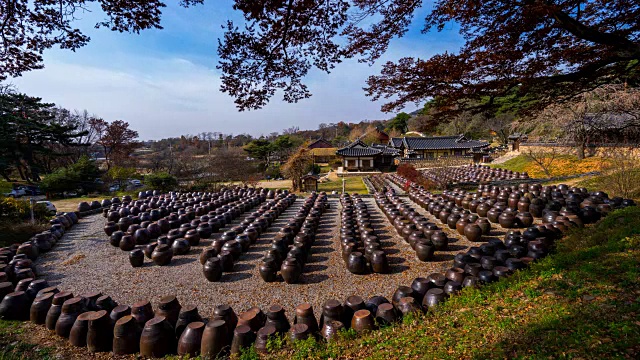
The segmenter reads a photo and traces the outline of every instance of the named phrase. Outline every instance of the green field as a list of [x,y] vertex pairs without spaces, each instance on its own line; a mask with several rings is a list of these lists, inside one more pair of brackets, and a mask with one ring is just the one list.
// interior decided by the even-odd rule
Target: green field
[[[368,194],[368,191],[362,180],[362,177],[358,176],[352,177],[345,177],[346,181],[345,186],[345,191],[349,193]],[[333,181],[321,183],[318,183],[318,191],[324,191],[328,193],[335,190],[335,191],[342,192],[343,183],[341,177],[340,179]]]

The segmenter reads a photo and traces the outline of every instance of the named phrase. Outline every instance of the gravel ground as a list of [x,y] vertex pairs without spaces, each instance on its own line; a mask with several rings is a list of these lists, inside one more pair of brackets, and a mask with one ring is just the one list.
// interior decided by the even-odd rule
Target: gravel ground
[[[362,199],[369,205],[369,210],[390,262],[392,270],[391,274],[354,275],[347,271],[341,256],[339,245],[339,200],[334,198],[329,200],[331,208],[323,215],[309,262],[305,266],[299,284],[287,284],[283,282],[265,283],[258,273],[259,263],[273,236],[297,211],[304,199],[300,198],[281,215],[267,232],[261,235],[257,242],[237,262],[233,272],[224,274],[221,282],[211,283],[205,279],[198,258],[202,248],[210,244],[211,240],[204,240],[187,255],[175,256],[169,266],[158,267],[147,258],[143,267],[135,268],[130,266],[127,253],[111,246],[103,230],[106,219],[100,215],[85,218],[63,237],[53,250],[39,258],[37,262],[38,271],[53,285],[80,295],[92,291],[100,291],[122,304],[130,304],[143,299],[149,299],[155,305],[163,295],[176,294],[181,304],[197,304],[202,316],[209,317],[216,305],[228,303],[238,314],[255,305],[265,309],[272,304],[281,304],[285,309],[291,319],[296,305],[306,302],[311,303],[318,317],[322,304],[327,300],[333,298],[343,301],[350,295],[358,295],[366,299],[376,294],[390,298],[398,285],[409,285],[414,278],[426,276],[433,272],[442,272],[451,266],[454,254],[474,245],[451,231],[447,231],[451,238],[451,251],[437,253],[436,260],[428,263],[419,262],[411,248],[398,234],[371,198]],[[435,220],[430,214],[408,199],[403,199],[430,219]],[[239,217],[231,226],[241,223],[243,217]],[[447,227],[436,221],[439,227]],[[496,235],[505,233],[497,230]]]

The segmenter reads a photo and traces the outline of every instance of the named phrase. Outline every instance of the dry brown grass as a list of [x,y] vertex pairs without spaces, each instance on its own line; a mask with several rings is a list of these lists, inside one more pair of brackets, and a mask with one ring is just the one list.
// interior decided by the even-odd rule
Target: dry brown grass
[[96,200],[101,201],[107,197],[106,195],[101,197],[96,197],[76,198],[53,200],[52,202],[56,207],[58,211],[69,212],[76,211],[79,203],[84,201],[89,202]]

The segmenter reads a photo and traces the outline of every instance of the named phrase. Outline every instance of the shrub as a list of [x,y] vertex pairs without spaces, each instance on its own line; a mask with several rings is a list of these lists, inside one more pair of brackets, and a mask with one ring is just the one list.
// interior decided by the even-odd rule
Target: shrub
[[165,172],[158,173],[152,174],[145,176],[145,181],[148,186],[154,189],[158,189],[162,192],[166,192],[174,189],[178,186],[178,182],[177,178]]
[[80,189],[84,192],[94,191],[97,186],[95,181],[99,175],[99,170],[94,161],[90,159],[86,156],[82,156],[77,162],[67,167],[60,168],[45,177],[42,181],[40,185],[45,192],[52,193],[58,193],[66,191],[74,191]]
[[[0,198],[0,217],[9,220],[25,220],[30,219],[31,213],[31,206],[30,201],[11,198]],[[34,217],[37,219],[46,219],[48,215],[48,212],[46,208],[43,204],[34,204]]]

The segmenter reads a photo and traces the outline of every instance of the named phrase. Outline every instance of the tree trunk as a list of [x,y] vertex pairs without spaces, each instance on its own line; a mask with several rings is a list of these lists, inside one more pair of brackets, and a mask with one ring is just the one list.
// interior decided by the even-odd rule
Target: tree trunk
[[585,157],[585,145],[584,143],[580,143],[577,147],[577,156],[579,160],[583,160]]

